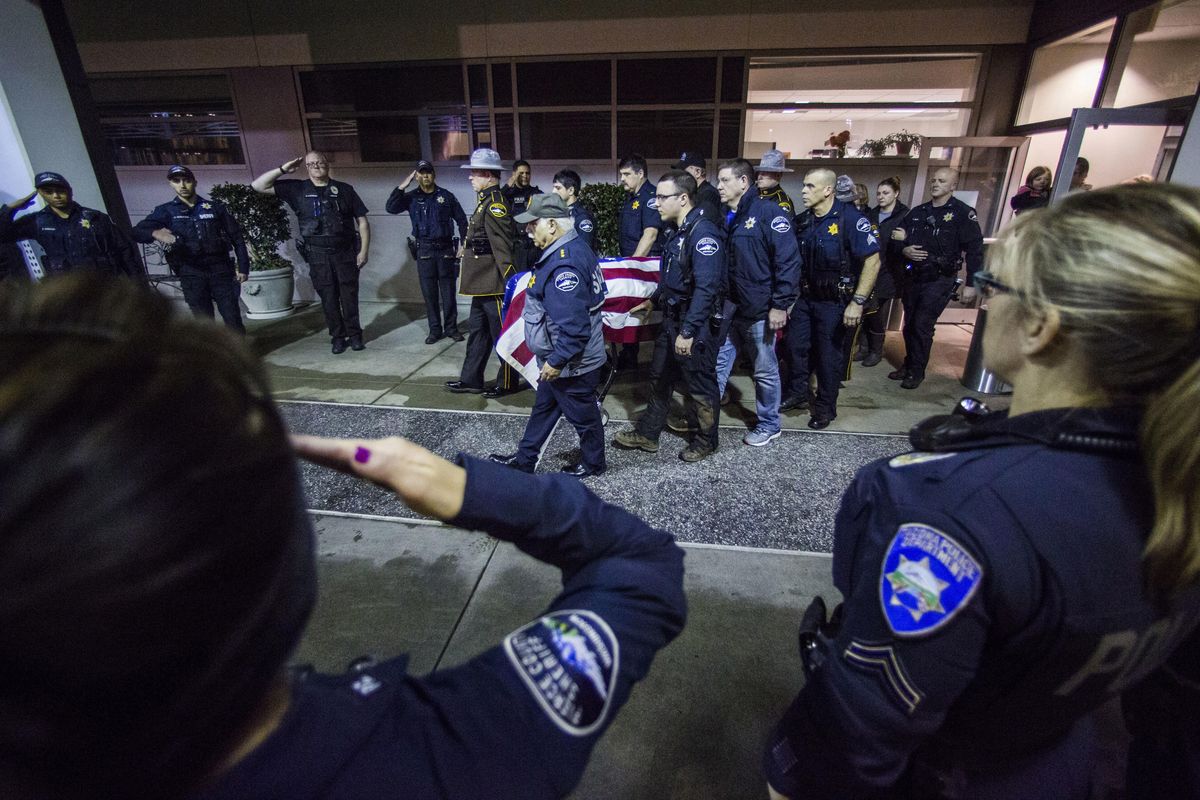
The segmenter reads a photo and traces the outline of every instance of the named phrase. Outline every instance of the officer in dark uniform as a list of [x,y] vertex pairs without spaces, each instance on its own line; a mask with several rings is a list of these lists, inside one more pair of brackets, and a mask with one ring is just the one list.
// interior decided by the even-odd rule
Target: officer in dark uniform
[[682,152],[678,162],[672,165],[672,169],[684,171],[692,176],[697,185],[694,207],[700,210],[704,215],[719,225],[723,223],[724,215],[719,193],[715,186],[707,180],[706,165],[706,159],[700,152],[695,150]]
[[618,240],[619,254],[622,258],[647,256],[656,257],[662,254],[661,230],[663,226],[655,198],[656,187],[646,179],[647,165],[645,159],[638,154],[621,161],[619,167],[619,179],[627,195],[619,210],[618,223]]
[[[180,285],[186,302],[194,314],[213,318],[214,301],[225,325],[244,334],[239,304],[240,284],[249,277],[250,262],[241,227],[223,203],[203,198],[196,192],[197,182],[191,169],[177,164],[168,170],[168,181],[177,196],[171,201],[158,206],[133,229],[134,240],[146,244],[157,242],[163,246],[168,265],[180,278]],[[236,271],[230,255],[231,249],[236,257]]]
[[674,384],[682,378],[687,387],[686,428],[696,432],[679,457],[686,462],[697,462],[717,451],[720,398],[716,381],[716,356],[721,344],[718,318],[727,289],[727,256],[723,226],[692,204],[699,193],[694,179],[688,172],[675,171],[664,174],[657,185],[657,198],[664,221],[675,226],[667,235],[659,284],[653,296],[630,311],[635,314],[647,314],[660,307],[664,320],[655,343],[651,366],[650,403],[631,431],[622,431],[615,436],[613,443],[622,448],[657,452],[659,437],[666,422]]
[[[464,339],[457,326],[457,286],[458,268],[455,226],[459,237],[465,240],[467,225],[466,215],[454,194],[436,184],[435,167],[428,161],[422,160],[404,182],[393,190],[386,203],[386,211],[390,214],[410,213],[413,233],[409,240],[410,251],[417,264],[419,282],[426,307],[429,331],[425,344],[433,344],[447,335],[457,342]],[[407,188],[414,178],[418,181],[418,188],[406,193]]]
[[863,367],[873,367],[882,361],[890,301],[897,296],[899,283],[903,275],[903,267],[901,250],[902,244],[892,239],[891,232],[908,213],[908,207],[899,201],[900,183],[898,178],[888,177],[877,185],[877,205],[868,210],[867,217],[875,227],[880,249],[880,266],[879,275],[865,308],[857,360],[861,359]]
[[794,216],[796,212],[795,204],[782,187],[781,182],[783,173],[792,173],[792,169],[786,167],[786,159],[783,152],[775,149],[764,152],[759,164],[755,167],[756,175],[756,186],[760,197],[775,202],[790,215]]
[[580,194],[582,187],[582,181],[576,170],[564,169],[555,174],[552,188],[553,192],[559,196],[570,209],[575,226],[575,233],[577,237],[595,251],[594,243],[595,231],[595,221],[591,212],[580,200]]
[[837,399],[841,381],[846,377],[849,350],[844,339],[857,335],[864,306],[873,288],[879,269],[879,247],[874,227],[850,202],[835,201],[833,191],[836,177],[831,170],[819,169],[806,173],[802,197],[806,210],[795,220],[803,267],[799,298],[792,310],[786,333],[789,374],[782,411],[809,406],[809,377],[815,370],[817,377],[817,391],[808,426],[818,430],[827,427],[837,415]]
[[[514,217],[524,212],[531,197],[543,193],[539,187],[531,184],[531,166],[527,161],[520,159],[514,162],[512,174],[502,192]],[[540,255],[527,235],[525,235],[524,227],[514,223],[514,263],[518,273],[528,270]]]
[[[9,206],[0,207],[0,243],[12,243],[23,240],[36,240],[46,253],[42,260],[47,277],[74,271],[93,271],[112,276],[124,276],[141,283],[145,283],[145,269],[129,236],[114,224],[108,215],[97,210],[83,207],[74,201],[72,187],[62,175],[52,172],[41,172],[35,178],[35,192]],[[15,219],[15,214],[30,205],[39,194],[45,204],[43,210]]]
[[601,475],[606,469],[602,420],[598,392],[602,368],[607,362],[603,331],[602,308],[607,287],[595,253],[575,235],[573,218],[567,205],[555,194],[534,195],[517,221],[528,226],[533,242],[542,253],[526,291],[523,318],[526,344],[535,355],[540,372],[536,399],[517,453],[509,455],[491,454],[491,460],[533,473],[545,443],[560,418],[565,416],[580,435],[581,462],[563,470],[577,477]]
[[[893,238],[902,242],[905,261],[905,283],[901,292],[905,316],[903,331],[906,352],[903,365],[887,375],[890,379],[899,380],[904,389],[916,389],[924,379],[937,320],[955,293],[960,269],[965,254],[968,283],[983,264],[983,238],[975,210],[953,196],[959,174],[951,168],[940,168],[930,179],[930,201],[911,209],[892,234]],[[963,289],[963,302],[973,302],[974,290],[968,287]]]
[[488,397],[499,397],[517,390],[518,378],[514,370],[502,361],[495,385],[484,388],[484,374],[487,362],[501,333],[501,309],[506,283],[517,271],[513,263],[513,245],[514,227],[509,206],[498,184],[502,168],[499,154],[494,150],[482,148],[474,151],[469,164],[461,168],[471,170],[470,182],[477,195],[477,204],[469,220],[462,250],[460,293],[472,297],[466,355],[459,380],[446,381],[445,388],[454,393],[483,394]]
[[[368,263],[370,232],[367,216],[368,210],[351,185],[330,178],[328,158],[322,153],[314,151],[265,173],[254,180],[252,186],[258,192],[279,196],[297,215],[302,241],[302,254],[309,265],[314,287],[320,296],[334,354],[342,354],[348,345],[352,350],[361,351],[364,345],[358,305],[359,273]],[[282,176],[295,170],[303,161],[310,176],[304,180],[279,180]]]

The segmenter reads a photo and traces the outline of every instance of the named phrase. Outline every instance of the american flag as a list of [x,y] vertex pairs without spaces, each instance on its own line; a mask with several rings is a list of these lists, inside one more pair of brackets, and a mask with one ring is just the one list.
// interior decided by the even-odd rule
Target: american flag
[[[600,263],[608,292],[602,309],[606,342],[622,344],[653,339],[662,316],[656,311],[645,323],[628,312],[654,293],[659,280],[660,262],[658,258],[601,258]],[[509,280],[506,289],[502,332],[496,344],[496,352],[523,376],[533,387],[537,387],[539,371],[534,355],[525,342],[523,315],[525,295],[532,273],[525,272]]]

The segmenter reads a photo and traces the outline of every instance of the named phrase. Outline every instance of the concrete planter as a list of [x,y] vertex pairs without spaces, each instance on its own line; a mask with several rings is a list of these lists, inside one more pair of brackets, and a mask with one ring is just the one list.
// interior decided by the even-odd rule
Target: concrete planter
[[247,316],[251,319],[265,320],[286,317],[293,313],[292,301],[294,289],[294,273],[291,267],[271,270],[252,271],[241,289],[241,299],[247,310]]

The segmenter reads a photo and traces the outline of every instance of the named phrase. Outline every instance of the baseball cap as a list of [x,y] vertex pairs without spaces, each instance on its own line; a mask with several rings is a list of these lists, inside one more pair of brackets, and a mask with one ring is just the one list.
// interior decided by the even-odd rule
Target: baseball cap
[[534,195],[529,201],[525,212],[518,215],[514,218],[515,222],[525,224],[541,218],[567,218],[572,216],[570,210],[556,193]]
[[837,177],[835,188],[836,199],[843,202],[854,202],[857,196],[853,179],[847,175],[842,175]]
[[672,169],[683,169],[690,166],[706,169],[706,160],[704,156],[697,151],[684,151],[681,155],[678,162],[672,165]]
[[53,172],[47,171],[36,174],[34,183],[35,187],[39,189],[48,186],[61,186],[70,189],[71,185],[61,174]]
[[195,180],[194,175],[188,167],[180,165],[172,165],[168,171],[168,179],[181,176],[188,179]]
[[431,162],[427,160],[421,160],[416,163],[415,171],[420,172],[424,171],[435,172],[435,168]]

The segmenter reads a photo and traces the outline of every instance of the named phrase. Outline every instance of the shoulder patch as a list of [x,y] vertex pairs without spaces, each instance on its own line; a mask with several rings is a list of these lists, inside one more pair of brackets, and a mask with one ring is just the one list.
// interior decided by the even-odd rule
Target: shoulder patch
[[971,209],[968,213],[968,219],[972,221],[977,221],[978,219],[975,209]]
[[653,210],[657,210],[660,206],[656,197],[650,197],[647,202],[647,207]]
[[859,217],[855,225],[857,231],[864,233],[871,233],[871,224],[869,220],[864,217]]
[[958,453],[950,452],[946,453],[924,452],[910,452],[893,457],[888,463],[891,468],[901,468],[943,459],[954,457]]
[[786,233],[792,230],[791,222],[784,216],[780,215],[775,217],[771,222],[770,225],[772,229],[779,233]]
[[554,282],[555,287],[562,292],[569,292],[574,290],[579,285],[580,280],[577,274],[571,271],[564,271],[556,275]]
[[555,611],[519,629],[504,639],[504,648],[514,668],[541,708],[555,725],[569,735],[580,737],[590,735],[603,725],[612,701],[619,664],[619,644],[611,629],[603,619],[590,610]]
[[697,242],[695,246],[695,251],[700,254],[706,256],[713,256],[719,251],[720,247],[719,243],[714,237],[704,237]]
[[922,523],[907,523],[900,526],[885,554],[880,572],[880,596],[883,612],[893,633],[901,637],[924,636],[942,627],[969,603],[983,579],[983,570],[974,558],[953,539],[942,531]]
[[504,218],[509,213],[503,203],[495,202],[490,204],[488,210],[491,215],[498,218]]
[[582,231],[587,232],[591,232],[594,228],[594,223],[589,219],[585,218],[580,221],[578,226]]
[[329,194],[335,196],[339,195],[339,189],[337,185],[331,184],[329,188]]

